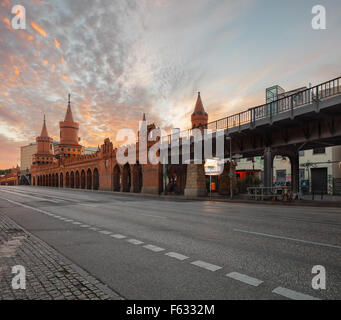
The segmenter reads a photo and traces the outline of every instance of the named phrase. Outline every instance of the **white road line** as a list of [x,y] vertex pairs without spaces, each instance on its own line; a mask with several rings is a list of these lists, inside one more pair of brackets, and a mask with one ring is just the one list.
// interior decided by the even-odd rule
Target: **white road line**
[[286,237],[282,236],[278,236],[269,234],[254,232],[238,229],[234,229],[234,231],[239,232],[251,234],[264,236],[274,238],[281,239],[298,242],[315,245],[333,248],[341,249],[341,246],[334,245],[323,243],[309,241],[293,238]]
[[64,221],[68,222],[73,222],[75,220],[70,219],[68,219]]
[[105,235],[110,235],[112,232],[104,230],[98,232]]
[[166,255],[172,258],[174,258],[182,261],[190,258],[186,256],[175,252],[169,252],[164,255]]
[[152,245],[147,245],[143,246],[143,247],[154,252],[160,252],[166,250],[164,249],[163,248]]
[[294,300],[321,300],[321,299],[308,295],[298,292],[288,289],[282,287],[278,287],[272,291],[274,293],[285,297]]
[[93,231],[98,231],[99,229],[100,228],[93,227],[89,229]]
[[[40,209],[29,206],[15,201],[10,200],[6,198],[0,197],[0,199],[2,199],[14,204],[17,205],[30,209],[36,211],[40,213],[46,214],[50,214],[50,213]],[[53,214],[52,216],[54,216]]]
[[88,228],[90,226],[88,225],[81,225],[80,227],[84,228]]
[[111,235],[110,236],[117,239],[125,239],[126,237],[126,236],[119,234],[113,234]]
[[233,272],[225,275],[228,277],[242,282],[256,287],[263,283],[264,282],[260,280],[237,272]]
[[215,265],[202,261],[198,260],[198,261],[191,262],[191,264],[192,264],[199,267],[206,269],[210,271],[216,271],[220,269],[222,269],[222,267]]
[[[82,200],[78,200],[67,198],[63,198],[58,196],[45,193],[44,194],[45,196],[49,198],[58,199],[64,201],[79,202]],[[21,194],[27,195],[26,194],[24,190],[20,190],[16,189],[15,191],[11,191],[14,193]],[[41,195],[41,193],[32,191],[33,190],[29,190],[29,193],[32,194],[37,195]],[[51,201],[53,201],[52,199]]]
[[140,245],[144,243],[144,242],[141,241],[136,239],[127,239],[126,241],[132,244],[136,245]]
[[55,203],[59,203],[62,201],[52,200],[51,200],[39,197],[23,194],[18,193],[9,191],[7,190],[1,190],[4,192],[15,195],[21,197],[23,197],[35,199],[43,201],[51,202]]
[[80,225],[82,223],[78,222],[73,222],[74,225]]

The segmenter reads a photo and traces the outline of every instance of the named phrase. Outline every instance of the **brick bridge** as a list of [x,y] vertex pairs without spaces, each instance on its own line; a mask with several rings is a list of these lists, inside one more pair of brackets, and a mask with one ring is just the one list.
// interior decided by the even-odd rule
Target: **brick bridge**
[[[189,196],[200,196],[206,194],[204,164],[194,164],[194,129],[199,129],[202,133],[206,128],[210,133],[208,138],[212,144],[213,155],[218,156],[216,152],[217,136],[223,136],[225,147],[224,155],[219,155],[220,158],[229,159],[231,155],[239,154],[245,157],[264,156],[264,187],[272,187],[273,160],[276,155],[287,156],[291,163],[293,193],[297,192],[299,183],[299,151],[320,147],[341,145],[341,78],[336,78],[311,88],[301,90],[277,100],[213,122],[208,123],[208,116],[204,109],[199,92],[195,109],[192,115],[192,129],[174,133],[158,140],[162,148],[168,150],[169,161],[178,151],[181,164],[139,164],[139,151],[142,141],[140,134],[135,146],[137,162],[122,164],[117,163],[117,154],[120,150],[114,147],[110,140],[106,139],[97,152],[91,155],[83,155],[79,153],[78,124],[73,121],[70,101],[64,122],[60,122],[61,140],[57,154],[53,154],[51,146],[52,139],[48,137],[45,120],[41,135],[37,138],[38,150],[31,168],[32,184],[38,186],[90,189],[99,190],[158,194],[166,190]],[[229,194],[229,173],[235,171],[235,163],[225,160],[224,169],[220,177],[219,190],[220,194]],[[190,146],[191,161],[182,164],[182,148],[185,144]],[[175,135],[180,141],[179,151],[172,145]],[[147,126],[148,134],[157,127],[151,124]],[[156,143],[147,141],[147,151]],[[204,160],[204,151],[200,157]],[[235,187],[235,175],[232,179]]]

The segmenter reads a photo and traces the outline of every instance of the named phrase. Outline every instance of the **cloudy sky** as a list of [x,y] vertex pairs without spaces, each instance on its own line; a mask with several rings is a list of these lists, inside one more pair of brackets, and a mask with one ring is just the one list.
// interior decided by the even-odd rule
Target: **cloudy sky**
[[[33,141],[40,132],[44,113],[46,113],[49,134],[57,140],[59,136],[58,122],[63,120],[66,109],[68,92],[72,93],[72,106],[75,119],[80,123],[82,143],[87,146],[98,146],[106,136],[114,139],[119,128],[136,128],[145,111],[149,120],[164,128],[177,127],[184,129],[190,126],[190,115],[194,107],[197,91],[201,91],[204,105],[212,121],[264,102],[265,88],[277,84],[288,90],[325,81],[341,75],[341,1],[331,0],[106,0],[0,0],[0,168],[7,168],[17,164],[20,154],[19,147]],[[317,4],[324,5],[327,11],[327,30],[316,31],[311,28],[312,7]],[[15,30],[11,28],[12,5],[22,4],[26,10],[26,30]]]

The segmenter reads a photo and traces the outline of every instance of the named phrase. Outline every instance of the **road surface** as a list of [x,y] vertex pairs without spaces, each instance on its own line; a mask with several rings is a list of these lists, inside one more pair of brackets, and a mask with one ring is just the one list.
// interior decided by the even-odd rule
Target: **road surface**
[[[32,187],[2,187],[0,189],[0,211],[54,248],[67,258],[106,284],[125,299],[341,299],[341,208],[323,208],[225,203],[202,201],[189,201],[76,190]],[[316,290],[312,288],[312,281],[315,276],[311,271],[318,264],[326,269],[326,290]]]

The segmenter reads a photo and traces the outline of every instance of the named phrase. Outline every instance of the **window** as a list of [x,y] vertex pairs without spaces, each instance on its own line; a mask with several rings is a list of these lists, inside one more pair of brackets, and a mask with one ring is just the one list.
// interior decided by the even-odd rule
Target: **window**
[[321,154],[325,154],[326,152],[325,148],[316,148],[314,149],[313,150],[313,155]]
[[286,170],[277,170],[276,173],[276,182],[279,183],[285,183],[286,181]]
[[300,157],[304,157],[305,153],[304,151],[299,151],[299,155]]

